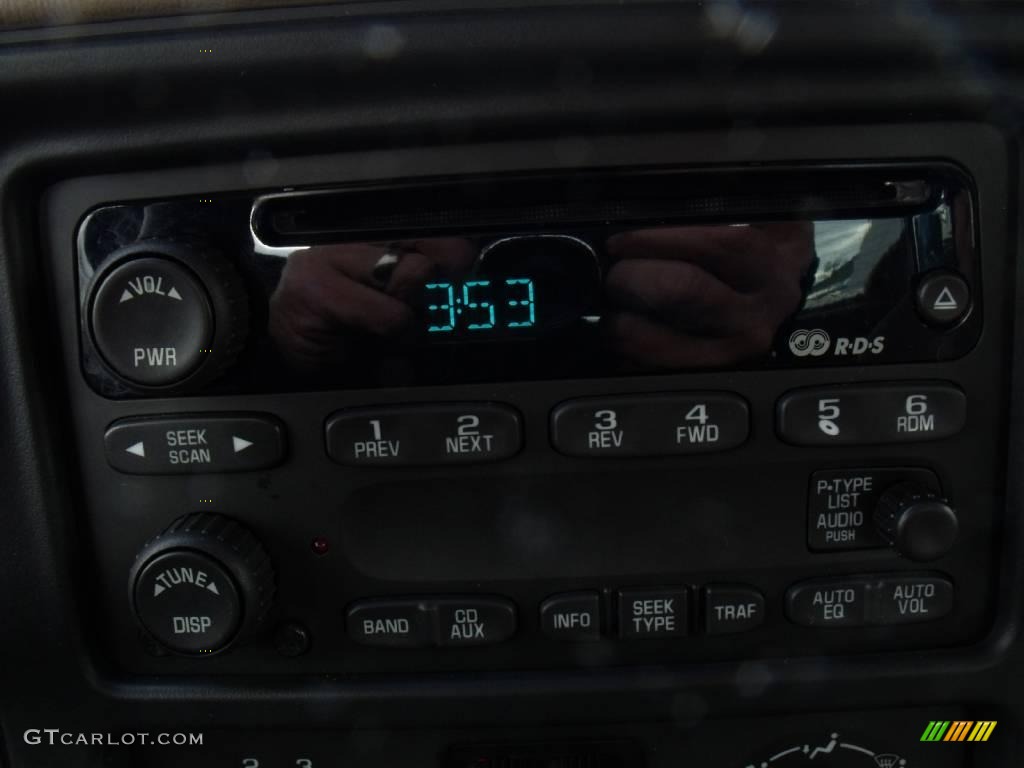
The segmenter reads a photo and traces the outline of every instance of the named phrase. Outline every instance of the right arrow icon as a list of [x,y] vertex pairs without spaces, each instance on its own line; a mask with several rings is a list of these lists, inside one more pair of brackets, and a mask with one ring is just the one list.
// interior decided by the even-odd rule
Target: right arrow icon
[[233,435],[232,440],[233,448],[235,453],[239,453],[254,444],[252,442]]

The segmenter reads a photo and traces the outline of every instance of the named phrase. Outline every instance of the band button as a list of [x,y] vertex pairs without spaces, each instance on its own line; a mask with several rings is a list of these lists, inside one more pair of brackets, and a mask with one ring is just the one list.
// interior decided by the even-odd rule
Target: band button
[[354,641],[364,645],[398,648],[426,647],[434,644],[433,622],[430,606],[420,600],[368,600],[353,604],[346,613],[346,626],[348,634]]

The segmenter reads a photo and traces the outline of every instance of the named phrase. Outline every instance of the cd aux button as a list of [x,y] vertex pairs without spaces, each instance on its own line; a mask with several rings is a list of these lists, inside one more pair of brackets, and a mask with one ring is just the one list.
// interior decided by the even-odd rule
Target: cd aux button
[[516,629],[516,612],[514,604],[509,600],[498,598],[445,598],[436,601],[439,628],[440,646],[458,646],[489,645],[504,641],[513,635]]
[[456,404],[365,408],[338,411],[328,419],[326,430],[327,451],[331,458],[341,464],[361,466],[393,466],[461,464],[494,461],[511,457],[522,448],[521,416],[511,407],[490,403]]
[[657,394],[571,400],[556,407],[551,416],[551,437],[554,447],[563,454],[585,457],[616,457],[691,454],[729,450],[743,444],[749,435],[749,410],[746,402],[737,395],[725,393],[689,393],[685,394]]
[[962,430],[966,422],[966,397],[960,389],[950,384],[936,383],[902,383],[819,388],[793,391],[783,396],[777,404],[777,432],[784,441],[797,445],[849,445],[917,442],[941,439],[954,435]]

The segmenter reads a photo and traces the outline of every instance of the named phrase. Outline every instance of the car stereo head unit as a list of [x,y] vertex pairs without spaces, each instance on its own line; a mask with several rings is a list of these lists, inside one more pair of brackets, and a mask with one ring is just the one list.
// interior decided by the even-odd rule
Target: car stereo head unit
[[935,144],[934,160],[861,163],[790,161],[758,166],[628,165],[606,148],[609,165],[546,171],[495,163],[476,175],[432,152],[430,164],[386,182],[353,179],[351,163],[280,161],[277,187],[214,192],[200,169],[72,181],[54,197],[52,252],[82,483],[81,500],[96,559],[97,628],[118,670],[142,674],[365,673],[417,670],[508,669],[846,653],[965,645],[982,637],[992,614],[1002,475],[1006,382],[999,355],[1007,337],[1005,228],[991,211],[1006,168],[983,140],[968,158]]
[[595,377],[704,370],[783,368],[941,360],[962,356],[978,341],[982,312],[970,183],[953,165],[736,170],[672,170],[452,179],[114,204],[92,211],[82,223],[78,241],[83,367],[94,388],[111,397],[199,392],[232,393]]

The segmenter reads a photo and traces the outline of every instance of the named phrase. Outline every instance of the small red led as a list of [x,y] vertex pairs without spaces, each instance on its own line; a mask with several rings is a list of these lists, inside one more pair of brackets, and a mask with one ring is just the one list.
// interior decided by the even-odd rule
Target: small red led
[[325,536],[317,536],[312,541],[311,545],[315,554],[320,555],[326,554],[329,550],[329,543]]

